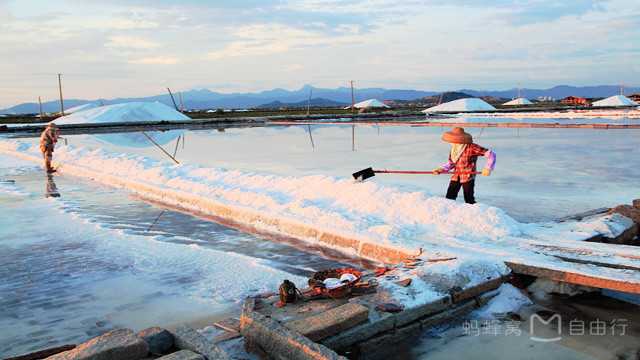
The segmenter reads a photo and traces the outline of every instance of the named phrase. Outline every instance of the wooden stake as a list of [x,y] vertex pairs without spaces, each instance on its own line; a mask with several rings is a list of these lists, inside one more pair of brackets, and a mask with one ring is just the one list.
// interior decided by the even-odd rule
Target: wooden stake
[[60,104],[60,111],[62,116],[65,116],[64,110],[64,106],[62,90],[61,79],[61,73],[58,73],[59,92]]
[[312,147],[313,150],[315,150],[315,146],[314,141],[312,135],[311,128],[311,124],[306,124],[308,125],[308,129],[310,140]]
[[159,220],[162,215],[168,210],[164,209],[163,209],[156,218],[151,225],[147,228],[146,232],[149,232],[156,224]]
[[38,97],[39,107],[40,118],[42,121],[43,116],[43,112],[41,98],[40,96]]
[[180,164],[178,160],[177,160],[156,142],[147,134],[144,132],[141,133],[151,142],[156,146],[166,155],[173,160],[176,164]]
[[178,147],[178,146],[180,142],[181,137],[180,135],[177,139],[175,146],[174,152],[173,154],[174,159],[177,153]]
[[176,111],[181,111],[179,110],[172,93],[170,89],[170,88],[167,87],[167,89],[171,98],[173,104]]

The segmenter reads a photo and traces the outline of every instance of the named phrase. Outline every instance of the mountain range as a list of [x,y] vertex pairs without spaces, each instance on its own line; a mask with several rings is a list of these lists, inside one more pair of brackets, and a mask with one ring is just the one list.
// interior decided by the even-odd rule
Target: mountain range
[[[313,100],[321,101],[329,105],[333,103],[339,105],[351,103],[351,88],[341,87],[334,89],[318,88],[306,85],[297,90],[275,89],[265,91],[248,93],[221,93],[205,89],[197,89],[181,92],[185,109],[249,108],[265,105],[272,105],[296,103],[305,105],[311,93]],[[615,85],[585,86],[581,87],[561,85],[546,89],[520,89],[520,95],[529,98],[536,98],[542,96],[559,99],[570,95],[591,98],[602,98],[620,93],[620,87]],[[372,98],[383,100],[413,100],[439,94],[440,92],[432,91],[372,88],[355,89],[355,98],[356,102]],[[147,97],[104,99],[65,99],[65,109],[90,102],[99,101],[106,105],[134,101],[157,101],[173,106],[171,98],[168,94],[162,94]],[[517,89],[501,90],[483,90],[461,89],[456,91],[478,97],[483,96],[490,96],[498,98],[514,98],[518,93]],[[38,113],[38,104],[34,102],[19,104],[6,109],[0,110],[0,113],[13,114]],[[54,112],[59,111],[59,103],[55,101],[48,101],[43,103],[43,112]],[[624,89],[626,94],[640,93],[640,87]],[[178,102],[178,97],[174,96]]]

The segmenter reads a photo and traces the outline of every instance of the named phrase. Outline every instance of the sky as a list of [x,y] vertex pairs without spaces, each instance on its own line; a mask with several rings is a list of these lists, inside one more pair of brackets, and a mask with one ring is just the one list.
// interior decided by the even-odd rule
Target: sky
[[276,88],[297,89],[305,84],[333,88],[346,85],[353,79],[358,87],[377,87],[427,90],[541,88],[562,84],[576,85],[623,84],[637,87],[640,82],[640,1],[625,0],[595,1],[583,0],[559,1],[403,0],[325,0],[275,1],[240,0],[216,1],[194,0],[0,0],[0,106],[57,98],[57,73],[62,73],[65,97],[87,99],[144,96],[164,93],[167,86],[176,91],[205,88],[221,92],[246,92]]

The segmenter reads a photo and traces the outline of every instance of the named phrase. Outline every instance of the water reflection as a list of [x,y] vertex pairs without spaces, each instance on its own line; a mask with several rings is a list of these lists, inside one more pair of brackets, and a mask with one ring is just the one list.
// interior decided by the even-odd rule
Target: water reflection
[[56,198],[61,196],[58,190],[57,186],[55,182],[52,174],[47,174],[46,186],[45,191],[45,198],[54,197]]
[[179,138],[184,134],[184,130],[173,130],[169,131],[136,132],[104,134],[93,135],[97,140],[111,144],[121,146],[135,148],[145,148],[154,146],[152,142],[144,135],[145,133],[151,137],[155,142],[161,145],[165,145]]

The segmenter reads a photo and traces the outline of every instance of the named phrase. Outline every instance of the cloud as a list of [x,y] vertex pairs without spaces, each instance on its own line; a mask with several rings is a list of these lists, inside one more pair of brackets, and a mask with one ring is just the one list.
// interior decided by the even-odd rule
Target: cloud
[[[69,93],[79,97],[97,96],[106,97],[126,91],[130,95],[155,89],[165,82],[173,87],[187,88],[203,84],[239,90],[279,87],[298,87],[303,83],[332,87],[352,78],[363,86],[408,87],[436,90],[464,87],[477,88],[513,87],[517,83],[523,86],[549,86],[561,82],[575,84],[617,83],[623,80],[633,86],[640,82],[639,47],[637,40],[640,35],[640,2],[625,0],[579,0],[568,2],[533,0],[408,0],[402,1],[378,0],[63,0],[0,1],[0,72],[9,76],[6,87],[20,89],[0,99],[7,102],[49,89],[56,91],[50,75],[41,76],[34,73],[83,73],[83,77],[69,78]],[[175,64],[189,64],[174,72],[167,72],[165,68]]]
[[173,65],[179,63],[180,61],[178,58],[169,56],[157,56],[153,57],[147,57],[136,59],[130,60],[127,62],[131,64],[144,65]]
[[221,49],[211,51],[207,54],[206,58],[210,60],[217,60],[230,57],[243,57],[268,55],[311,47],[316,48],[329,46],[339,44],[343,44],[356,41],[358,34],[357,30],[351,29],[344,29],[344,35],[338,36],[330,36],[322,32],[307,30],[279,24],[259,24],[241,27],[233,31],[233,40]]
[[112,48],[137,49],[153,49],[159,47],[158,43],[143,38],[131,36],[119,35],[109,37],[108,41],[105,45],[105,47]]

